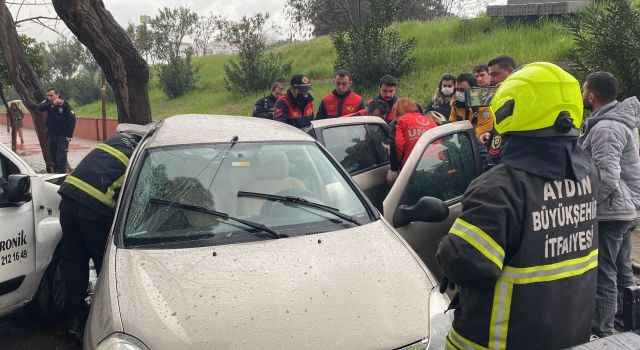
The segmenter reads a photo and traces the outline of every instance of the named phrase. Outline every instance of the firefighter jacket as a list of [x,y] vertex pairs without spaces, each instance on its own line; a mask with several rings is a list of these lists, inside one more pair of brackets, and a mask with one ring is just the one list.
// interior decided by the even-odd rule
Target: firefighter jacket
[[489,107],[476,107],[472,108],[468,107],[460,106],[458,102],[454,102],[451,109],[451,113],[448,121],[453,122],[466,120],[470,121],[474,128],[477,137],[492,130],[494,123],[494,117],[493,113]]
[[[385,121],[389,124],[395,119],[395,115],[393,109],[393,108],[398,100],[398,96],[394,96],[393,99],[392,99],[388,101],[383,99],[382,96],[378,96],[375,100],[378,100],[383,102],[387,104],[388,108]],[[367,106],[371,104],[374,100],[375,99],[369,99],[367,102]]]
[[303,104],[298,103],[293,95],[289,90],[287,93],[279,98],[274,107],[274,120],[281,121],[296,127],[300,128],[309,127],[314,116],[313,109],[313,98],[310,94]]
[[45,124],[49,138],[60,137],[65,137],[72,138],[76,122],[75,113],[68,102],[64,101],[64,104],[58,106],[47,100],[43,100],[38,107],[39,111],[47,113],[47,118]]
[[501,154],[503,147],[507,140],[494,129],[491,129],[489,139],[487,145],[487,158],[486,162],[484,166],[484,171],[487,171],[497,165],[501,163]]
[[339,117],[347,115],[353,115],[366,108],[363,98],[356,93],[350,90],[341,96],[334,90],[332,92],[324,96],[320,104],[320,106],[315,119],[323,119]]
[[502,164],[477,177],[469,186],[462,200],[462,213],[440,244],[436,256],[444,275],[461,288],[451,307],[455,309],[453,326],[446,340],[447,349],[544,349],[548,350],[563,349],[589,341],[597,278],[598,247],[596,209],[597,179],[586,172],[583,178],[554,181]]
[[253,111],[252,116],[265,119],[273,119],[274,111],[274,106],[277,100],[277,98],[271,94],[260,99],[255,102]]
[[84,158],[66,179],[58,191],[64,198],[69,198],[89,208],[102,216],[109,218],[114,217],[117,196],[123,182],[129,159],[139,141],[139,137],[124,133],[118,133],[97,146]]
[[405,114],[399,118],[394,119],[390,126],[390,169],[397,172],[406,162],[409,156],[422,134],[438,125],[435,122],[418,112],[411,112]]

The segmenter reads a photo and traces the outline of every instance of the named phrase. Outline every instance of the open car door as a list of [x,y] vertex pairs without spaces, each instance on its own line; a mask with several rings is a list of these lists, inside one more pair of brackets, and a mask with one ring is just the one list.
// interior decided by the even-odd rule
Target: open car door
[[307,132],[318,140],[345,169],[349,173],[360,188],[378,210],[382,212],[382,203],[390,189],[385,177],[390,167],[389,149],[390,149],[389,127],[385,121],[378,117],[349,117],[347,118],[335,118],[312,121],[312,128]]
[[[400,172],[397,179],[383,203],[383,215],[419,255],[432,272],[441,279],[441,272],[435,260],[435,255],[439,242],[448,232],[454,221],[461,214],[461,199],[470,182],[482,172],[478,144],[472,125],[467,121],[443,125],[430,130],[422,135]],[[409,220],[403,213],[403,209],[417,204],[422,197],[432,197],[441,200],[449,209],[447,219],[439,222],[421,222]]]

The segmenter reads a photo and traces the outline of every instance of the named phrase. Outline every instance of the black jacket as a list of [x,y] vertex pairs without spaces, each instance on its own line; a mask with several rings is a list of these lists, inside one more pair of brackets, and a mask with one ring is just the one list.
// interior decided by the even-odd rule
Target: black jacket
[[71,199],[88,208],[105,218],[112,219],[115,212],[115,206],[128,164],[129,158],[139,143],[140,137],[124,133],[118,133],[97,146],[89,153],[82,160],[61,186],[58,192],[65,199]]
[[270,94],[270,95],[264,97],[259,99],[255,103],[254,108],[252,116],[255,117],[267,119],[273,119],[274,109],[275,104],[277,100],[277,98]]
[[598,243],[596,210],[597,178],[593,175],[575,179],[568,177],[556,181],[502,164],[476,178],[467,189],[462,202],[462,213],[438,248],[436,258],[446,277],[461,287],[451,306],[455,309],[453,326],[447,338],[448,348],[473,349],[564,349],[589,341],[597,278]]
[[65,101],[62,105],[58,106],[47,100],[41,102],[38,108],[39,111],[47,113],[46,125],[47,131],[49,137],[73,137],[73,134],[76,122],[75,113],[67,101]]

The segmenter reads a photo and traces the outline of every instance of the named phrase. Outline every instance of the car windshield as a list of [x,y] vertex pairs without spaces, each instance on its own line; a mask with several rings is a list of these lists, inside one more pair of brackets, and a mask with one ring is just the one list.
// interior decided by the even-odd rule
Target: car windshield
[[178,242],[211,245],[220,245],[333,231],[369,222],[370,218],[366,206],[342,175],[315,143],[237,143],[179,146],[147,150],[136,182],[124,232],[125,244],[130,245],[161,244]]

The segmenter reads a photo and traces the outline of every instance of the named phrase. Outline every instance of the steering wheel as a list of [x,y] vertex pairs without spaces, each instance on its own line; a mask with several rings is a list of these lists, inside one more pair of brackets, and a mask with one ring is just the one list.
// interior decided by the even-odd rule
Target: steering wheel
[[[303,198],[311,202],[318,203],[322,203],[315,193],[305,188],[291,188],[284,190],[277,193],[274,195],[281,196],[287,196],[298,197]],[[266,200],[264,204],[262,205],[260,213],[261,216],[279,216],[280,209],[282,209],[285,203],[276,201]],[[290,215],[289,211],[286,212],[288,213],[283,215]]]

